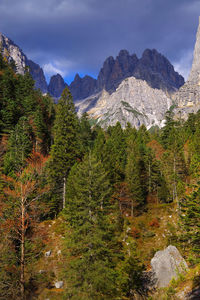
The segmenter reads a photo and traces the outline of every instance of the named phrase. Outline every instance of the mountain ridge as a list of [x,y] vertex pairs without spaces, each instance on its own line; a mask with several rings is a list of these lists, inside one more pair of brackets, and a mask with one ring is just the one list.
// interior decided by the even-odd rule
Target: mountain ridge
[[97,79],[87,75],[82,78],[77,74],[69,86],[64,81],[64,80],[60,74],[54,75],[50,78],[49,84],[47,84],[43,69],[37,64],[31,60],[28,59],[21,49],[11,40],[4,35],[0,33],[0,42],[2,49],[2,53],[10,60],[15,60],[17,71],[22,74],[25,72],[25,67],[28,66],[30,73],[35,81],[35,88],[41,90],[43,94],[49,92],[54,98],[58,99],[60,96],[64,87],[68,86],[75,101],[84,99],[105,89],[110,94],[116,91],[117,88],[124,79],[134,76],[135,78],[145,80],[151,87],[161,89],[166,92],[169,93],[175,92],[178,88],[184,84],[184,78],[176,72],[167,58],[154,49],[145,49],[140,59],[135,53],[130,55],[128,51],[124,49],[120,51],[116,58],[112,56],[106,58],[99,72]]

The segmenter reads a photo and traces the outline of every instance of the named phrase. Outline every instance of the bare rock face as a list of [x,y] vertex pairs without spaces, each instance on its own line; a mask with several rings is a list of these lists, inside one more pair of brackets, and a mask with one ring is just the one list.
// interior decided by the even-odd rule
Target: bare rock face
[[138,129],[143,123],[148,128],[155,126],[163,127],[164,123],[164,117],[165,113],[170,107],[172,103],[171,101],[162,90],[151,88],[145,81],[137,79],[133,77],[130,77],[122,81],[117,90],[110,95],[106,90],[102,92],[77,103],[76,106],[79,115],[87,111],[89,117],[102,127],[106,127],[114,125],[119,121],[124,128],[129,122]]
[[4,35],[0,33],[0,45],[2,52],[3,56],[7,58],[9,62],[10,61],[14,61],[16,65],[16,72],[23,75],[25,71],[26,63],[27,59],[20,48],[16,45],[15,45],[13,41],[12,41]]
[[43,69],[37,64],[30,60],[26,60],[28,61],[26,63],[28,67],[29,65],[29,71],[31,75],[35,82],[35,87],[36,89],[40,89],[42,92],[43,93],[47,93],[47,83],[44,74]]
[[184,83],[184,78],[176,72],[175,72],[174,68],[168,60],[168,59],[154,49],[153,50],[147,49],[143,52],[142,58],[139,61],[133,73],[133,76],[139,79],[145,80],[152,88],[156,88],[171,93],[177,91]]
[[152,270],[154,274],[156,281],[156,287],[160,288],[163,287],[167,287],[172,278],[177,278],[178,274],[178,273],[182,273],[186,271],[188,268],[187,264],[175,246],[174,246],[169,245],[165,250],[156,252],[154,256],[151,261]]
[[97,83],[97,87],[99,91],[104,89],[110,93],[111,93],[116,90],[116,89],[119,85],[124,79],[133,75],[133,72],[139,60],[135,54],[131,56],[127,50],[121,50],[115,60],[112,56],[107,58],[104,63],[102,68],[98,76]]
[[200,85],[200,16],[199,18],[199,25],[197,31],[196,38],[196,42],[193,57],[193,61],[192,66],[188,79],[188,81],[194,84]]
[[16,72],[20,74],[24,75],[26,66],[30,67],[29,68],[30,73],[35,82],[35,88],[40,90],[44,93],[48,92],[47,91],[47,85],[45,77],[42,68],[37,64],[27,58],[26,56],[18,46],[11,40],[4,35],[0,33],[0,46],[3,56],[6,57],[9,62],[14,60],[16,67]]
[[146,49],[140,59],[137,58],[136,54],[130,55],[127,50],[121,50],[115,60],[112,56],[111,56],[106,59],[99,73],[97,80],[91,77],[87,76],[82,78],[77,74],[74,80],[70,86],[70,90],[72,93],[74,100],[79,100],[84,99],[88,97],[104,90],[111,94],[116,91],[116,90],[123,80],[129,77],[133,77],[144,80],[153,88],[161,89],[167,93],[171,93],[177,91],[179,87],[184,84],[184,78],[176,72],[175,72],[173,67],[167,59],[162,55],[155,50]]
[[196,36],[196,41],[193,58],[193,62],[189,77],[185,84],[180,88],[178,92],[173,95],[173,100],[174,100],[177,107],[175,111],[175,113],[185,119],[187,119],[188,114],[191,113],[196,113],[200,108],[200,17],[199,20],[199,24]]
[[50,80],[50,82],[48,86],[48,91],[50,94],[51,95],[55,98],[59,98],[61,96],[62,92],[67,85],[64,81],[64,80],[60,74],[56,74],[58,75],[53,75]]
[[93,78],[87,75],[82,78],[78,75],[80,74],[76,74],[76,75],[73,82],[71,83],[69,88],[74,100],[76,101],[78,99],[82,99],[86,98],[96,92],[96,79]]

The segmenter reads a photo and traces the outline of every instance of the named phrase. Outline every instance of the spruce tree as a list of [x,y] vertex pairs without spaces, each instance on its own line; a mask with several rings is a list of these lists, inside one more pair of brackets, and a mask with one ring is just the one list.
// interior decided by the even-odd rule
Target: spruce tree
[[195,188],[195,190],[188,196],[182,199],[180,203],[181,213],[180,217],[182,226],[184,230],[184,240],[186,241],[186,245],[191,247],[192,251],[196,254],[199,259],[200,257],[199,255],[200,251],[200,188],[199,183]]
[[85,158],[83,162],[73,167],[68,178],[67,189],[67,200],[65,214],[67,220],[70,228],[66,236],[66,246],[69,257],[65,272],[67,285],[66,295],[67,299],[116,299],[116,286],[117,274],[115,269],[116,263],[116,254],[119,250],[114,235],[114,226],[115,220],[109,199],[111,190],[109,181],[101,163],[96,160],[95,157],[90,154]]
[[55,123],[53,128],[54,138],[54,143],[51,148],[50,174],[51,181],[54,181],[55,187],[57,188],[57,192],[60,187],[62,187],[62,206],[65,207],[66,183],[66,179],[72,166],[75,163],[78,156],[79,149],[78,148],[78,121],[74,106],[73,101],[71,94],[67,88],[65,88],[59,101],[56,108],[56,112]]

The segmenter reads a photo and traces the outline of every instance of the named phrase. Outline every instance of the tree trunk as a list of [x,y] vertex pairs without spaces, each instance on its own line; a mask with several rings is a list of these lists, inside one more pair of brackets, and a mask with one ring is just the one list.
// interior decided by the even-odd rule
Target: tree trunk
[[131,217],[133,217],[133,200],[131,200]]
[[149,193],[151,193],[151,169],[150,160],[149,163]]
[[20,275],[21,293],[21,299],[24,300],[25,298],[25,278],[24,274],[25,260],[25,210],[24,199],[22,196],[21,203],[21,258],[20,262],[21,266],[20,271]]
[[63,180],[63,210],[65,208],[65,204],[66,190],[66,177],[64,177]]

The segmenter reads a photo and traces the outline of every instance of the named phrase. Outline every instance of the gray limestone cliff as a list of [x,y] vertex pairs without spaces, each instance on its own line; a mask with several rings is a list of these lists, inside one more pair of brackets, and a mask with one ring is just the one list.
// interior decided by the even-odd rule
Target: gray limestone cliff
[[2,53],[4,57],[6,57],[8,61],[14,61],[16,66],[16,72],[23,75],[24,74],[26,65],[27,59],[25,55],[19,47],[12,41],[4,35],[0,33],[0,43],[1,53]]
[[47,91],[47,85],[45,77],[42,68],[37,64],[27,58],[27,57],[19,47],[11,40],[1,33],[0,34],[0,45],[1,51],[4,57],[6,57],[9,62],[14,61],[16,66],[16,72],[23,75],[25,72],[26,65],[27,67],[28,65],[30,73],[35,82],[35,88],[40,90],[44,93],[48,92]]
[[186,82],[179,90],[179,91],[174,94],[172,98],[177,106],[175,113],[185,119],[186,119],[189,113],[196,113],[200,108],[200,17],[199,19],[199,24],[196,36],[196,42],[194,51],[192,67],[187,81]]
[[188,79],[188,81],[194,84],[199,85],[200,85],[200,16],[199,18],[199,25],[197,30],[196,39],[195,47],[193,57],[193,61],[192,66]]
[[148,83],[150,87],[160,89],[170,94],[178,90],[184,83],[184,78],[176,72],[170,62],[161,54],[155,50],[146,49],[143,53],[141,59],[137,58],[136,54],[130,55],[127,50],[121,50],[115,60],[112,56],[111,56],[106,59],[99,73],[97,80],[91,77],[87,76],[80,78],[79,75],[76,75],[74,80],[71,84],[70,87],[74,100],[80,100],[95,94],[96,93],[105,90],[110,94],[116,91],[121,82],[126,78],[134,76],[135,78],[144,80]]
[[110,125],[115,125],[118,120],[124,128],[129,122],[138,129],[143,123],[148,128],[155,126],[163,127],[164,123],[164,117],[166,112],[170,107],[172,103],[171,101],[162,90],[151,88],[145,81],[137,79],[133,77],[129,77],[121,82],[116,91],[111,94],[104,90],[98,94],[89,97],[82,101],[76,103],[76,108],[80,116],[83,112],[87,112],[94,123],[98,124],[103,127],[107,127]]

